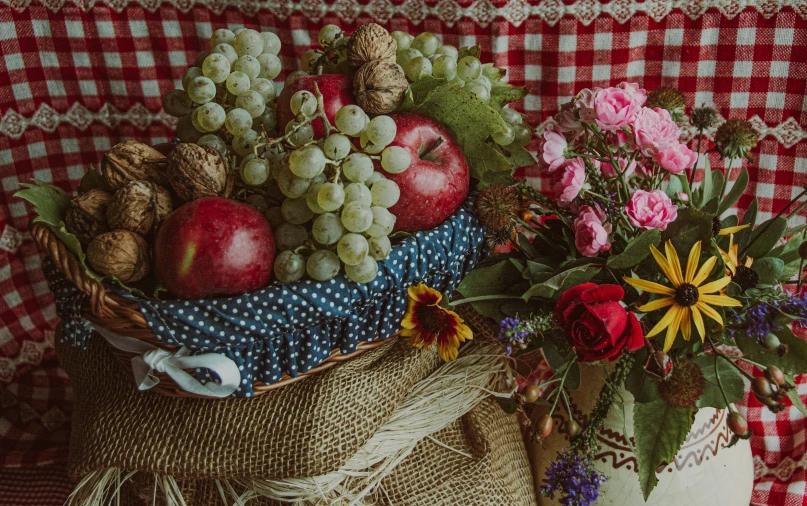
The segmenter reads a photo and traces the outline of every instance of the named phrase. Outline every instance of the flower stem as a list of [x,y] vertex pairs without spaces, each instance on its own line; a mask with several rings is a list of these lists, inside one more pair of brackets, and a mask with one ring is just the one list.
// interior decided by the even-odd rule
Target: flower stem
[[732,172],[734,161],[733,157],[729,161],[729,165],[726,171],[726,175],[722,182],[721,188],[719,196],[718,205],[722,202],[726,188]]
[[807,187],[805,187],[801,193],[795,197],[781,210],[777,214],[774,218],[767,222],[767,223],[751,242],[743,248],[740,252],[738,257],[742,257],[749,248],[761,237],[762,237],[767,230],[776,219],[780,217],[797,201],[807,194]]
[[507,300],[523,299],[521,296],[502,294],[497,294],[493,295],[485,295],[473,297],[465,298],[450,302],[451,307],[462,304],[492,300],[508,299]]
[[699,160],[701,155],[701,143],[703,136],[703,129],[699,129],[698,135],[697,152],[696,150],[697,156],[696,161],[689,175],[689,186],[692,187]]

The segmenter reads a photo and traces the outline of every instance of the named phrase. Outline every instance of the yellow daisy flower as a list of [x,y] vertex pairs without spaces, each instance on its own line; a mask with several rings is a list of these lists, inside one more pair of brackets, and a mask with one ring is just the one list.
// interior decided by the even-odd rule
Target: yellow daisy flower
[[750,268],[753,262],[753,258],[747,256],[744,262],[741,265],[739,258],[739,245],[734,243],[733,242],[733,234],[730,237],[730,244],[726,251],[721,250],[723,249],[718,248],[728,271],[729,271],[733,277],[737,272],[738,267],[743,266]]
[[731,227],[721,228],[717,235],[722,236],[728,236],[736,233],[750,226],[750,224],[744,224],[740,225]]
[[637,278],[627,277],[622,278],[630,285],[647,292],[664,296],[639,307],[638,310],[646,313],[668,307],[667,312],[645,337],[651,338],[666,329],[666,335],[663,350],[667,351],[671,348],[680,328],[685,340],[689,341],[691,336],[691,325],[693,321],[703,341],[706,335],[703,318],[704,314],[722,326],[722,316],[710,306],[738,307],[742,304],[735,299],[718,293],[731,281],[730,275],[703,285],[717,262],[717,257],[712,256],[698,269],[698,264],[701,252],[701,241],[695,244],[689,254],[685,271],[682,271],[678,255],[670,241],[665,243],[666,258],[655,246],[650,246],[652,255],[672,286],[670,287]]
[[401,335],[410,337],[412,346],[419,347],[430,346],[436,342],[439,356],[445,361],[457,359],[460,343],[473,339],[473,332],[456,313],[439,305],[443,294],[423,284],[408,287],[407,298],[407,309],[401,323],[402,327]]

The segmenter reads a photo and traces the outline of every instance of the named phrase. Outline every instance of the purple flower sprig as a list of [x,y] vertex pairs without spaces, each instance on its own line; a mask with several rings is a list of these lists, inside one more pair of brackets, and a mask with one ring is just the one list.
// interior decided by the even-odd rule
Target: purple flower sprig
[[505,348],[507,355],[512,355],[514,348],[521,349],[526,348],[527,340],[532,332],[529,321],[523,321],[518,318],[512,318],[508,317],[500,321],[500,331],[496,339],[505,343]]
[[782,326],[776,321],[777,314],[784,313],[794,319],[793,324],[797,326],[803,326],[807,320],[807,300],[797,296],[791,296],[784,299],[762,302],[749,307],[741,320],[747,335],[761,341],[766,335],[780,330]]
[[600,473],[594,468],[590,457],[583,457],[578,453],[570,451],[558,452],[558,458],[549,464],[546,473],[545,483],[540,490],[541,495],[554,500],[556,493],[560,495],[559,503],[565,506],[589,506],[596,503],[599,495],[601,485],[607,480],[606,476]]

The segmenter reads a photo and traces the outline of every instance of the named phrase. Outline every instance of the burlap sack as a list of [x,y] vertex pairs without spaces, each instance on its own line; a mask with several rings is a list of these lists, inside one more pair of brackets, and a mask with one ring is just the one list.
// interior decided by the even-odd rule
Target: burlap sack
[[[417,382],[428,376],[442,364],[434,352],[412,348],[405,339],[394,340],[321,374],[251,399],[202,400],[173,398],[135,390],[129,373],[123,370],[100,338],[94,338],[85,352],[66,345],[57,345],[57,352],[74,385],[75,398],[69,472],[77,480],[97,470],[139,471],[122,486],[124,503],[139,504],[134,495],[149,503],[163,504],[155,479],[170,475],[187,505],[202,506],[234,503],[222,499],[221,485],[239,477],[241,483],[257,478],[272,479],[317,476],[337,470],[377,431]],[[432,436],[436,442],[425,438],[382,482],[381,492],[366,500],[366,504],[415,505],[525,505],[535,505],[531,473],[516,417],[504,413],[493,400],[485,400],[462,418]],[[279,504],[265,499],[253,499],[247,504]]]

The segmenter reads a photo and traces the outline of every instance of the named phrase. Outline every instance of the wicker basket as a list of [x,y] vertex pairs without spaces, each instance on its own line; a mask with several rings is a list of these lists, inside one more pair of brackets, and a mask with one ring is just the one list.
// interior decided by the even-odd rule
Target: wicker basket
[[[42,251],[46,253],[60,271],[80,290],[88,295],[88,300],[81,308],[82,316],[92,323],[121,335],[143,341],[155,347],[170,351],[176,351],[178,347],[165,344],[151,331],[137,303],[129,301],[118,295],[107,291],[102,283],[88,276],[77,259],[46,225],[32,222],[30,229],[33,239]],[[349,354],[343,354],[336,348],[329,357],[313,368],[294,377],[284,374],[281,380],[270,384],[254,381],[253,389],[256,396],[290,384],[335,366],[364,352],[378,347],[385,343],[387,339],[368,342],[358,342],[357,351]],[[160,381],[151,390],[167,396],[182,397],[203,397],[183,390],[165,373],[155,373]],[[110,348],[123,367],[131,371],[131,359],[135,356],[110,345]]]

